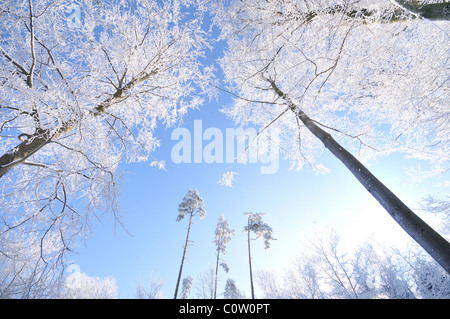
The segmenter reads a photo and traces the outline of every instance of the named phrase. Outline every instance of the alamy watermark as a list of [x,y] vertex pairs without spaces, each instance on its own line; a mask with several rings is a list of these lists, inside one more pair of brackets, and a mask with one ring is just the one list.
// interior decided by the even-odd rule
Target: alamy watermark
[[249,163],[260,164],[260,174],[274,174],[278,172],[279,166],[279,135],[277,131],[272,129],[268,129],[258,133],[256,129],[252,128],[226,128],[225,131],[215,127],[209,127],[204,130],[202,120],[194,120],[193,132],[186,128],[180,127],[173,130],[171,136],[171,140],[178,141],[172,148],[171,153],[171,158],[174,163],[205,163],[209,164],[216,163],[227,163],[231,164],[238,163]]
[[65,8],[66,18],[66,22],[69,29],[77,29],[81,28],[81,8],[79,5],[71,3]]

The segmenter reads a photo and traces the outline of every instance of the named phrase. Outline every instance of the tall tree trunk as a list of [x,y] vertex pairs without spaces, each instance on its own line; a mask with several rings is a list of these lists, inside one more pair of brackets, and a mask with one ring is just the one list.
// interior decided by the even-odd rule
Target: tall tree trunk
[[216,264],[215,275],[214,290],[213,299],[216,299],[217,286],[218,280],[218,271],[219,261],[220,251],[221,250],[217,249]]
[[184,247],[181,263],[177,281],[174,295],[174,299],[177,299],[177,296],[180,282],[182,273],[183,266],[188,244],[189,242],[189,238],[192,221],[193,216],[193,212],[191,212],[189,221],[187,233],[186,240]]
[[252,299],[255,299],[254,290],[253,279],[252,272],[251,255],[251,248],[250,243],[251,239],[250,238],[250,219],[249,217],[248,224],[248,246],[249,262],[250,280],[251,287],[251,291]]
[[398,224],[422,247],[450,274],[450,243],[439,234],[421,219],[381,182],[363,165],[350,153],[334,140],[331,135],[322,129],[291,101],[280,89],[273,81],[269,81],[276,94],[282,98],[288,103],[289,107],[298,117],[309,131],[322,141],[326,148],[345,165],[358,180],[385,209]]

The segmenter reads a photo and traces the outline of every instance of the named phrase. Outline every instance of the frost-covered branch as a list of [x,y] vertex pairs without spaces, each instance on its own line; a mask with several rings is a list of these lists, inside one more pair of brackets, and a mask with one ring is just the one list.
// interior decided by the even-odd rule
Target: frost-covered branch
[[259,271],[256,280],[263,293],[263,298],[326,299],[444,299],[449,297],[450,276],[437,264],[415,246],[400,250],[395,247],[395,243],[387,245],[373,239],[357,244],[353,249],[344,250],[338,235],[333,231],[322,234],[316,234],[309,239],[307,244],[301,248],[293,263],[283,275],[266,270]]
[[226,284],[223,295],[225,299],[241,299],[245,298],[245,297],[244,293],[239,290],[236,285],[235,281],[229,278],[228,280],[227,278]]
[[268,249],[270,246],[270,241],[276,240],[272,235],[273,231],[271,227],[267,223],[263,222],[262,217],[265,214],[253,213],[247,212],[249,213],[243,213],[248,216],[247,226],[244,227],[244,231],[247,232],[249,263],[250,280],[251,288],[252,299],[255,299],[255,296],[253,280],[252,262],[251,251],[251,243],[250,245],[251,239],[250,235],[252,232],[257,235],[257,239],[262,237],[265,245],[265,249]]
[[150,281],[149,288],[146,288],[144,284],[140,278],[136,287],[135,296],[138,299],[159,299],[163,297],[163,294],[161,290],[163,286],[166,282],[158,277],[154,277],[152,274],[150,277]]
[[262,238],[264,242],[265,249],[270,248],[270,244],[272,240],[277,240],[273,236],[273,230],[267,223],[263,222],[262,217],[265,214],[255,213],[245,213],[248,217],[248,225],[244,227],[244,231],[249,233],[253,232],[256,236],[257,239]]
[[431,20],[437,21],[441,20],[450,21],[450,2],[434,3],[426,3],[426,1],[415,1],[395,0],[391,0],[391,2],[406,11],[419,17]]

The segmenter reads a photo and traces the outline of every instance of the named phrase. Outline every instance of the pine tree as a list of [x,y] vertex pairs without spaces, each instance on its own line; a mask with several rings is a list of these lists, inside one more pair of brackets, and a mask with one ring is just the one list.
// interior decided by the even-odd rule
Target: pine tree
[[182,201],[179,205],[178,210],[179,213],[176,220],[178,222],[185,218],[187,214],[189,217],[186,239],[183,249],[183,253],[182,257],[175,291],[174,295],[174,299],[178,298],[177,297],[180,282],[186,253],[189,242],[189,238],[192,224],[193,217],[198,215],[201,219],[205,216],[206,212],[203,208],[203,201],[196,189],[189,189],[186,194]]
[[[120,179],[119,163],[123,161],[128,163],[145,161],[150,159],[160,167],[163,163],[152,156],[158,144],[155,131],[160,124],[171,126],[180,120],[189,109],[198,107],[201,103],[199,84],[204,86],[201,58],[207,40],[200,18],[187,19],[184,14],[187,10],[194,15],[193,1],[168,0],[108,1],[77,0],[73,1],[25,0],[25,1],[0,1],[0,220],[9,226],[8,233],[15,232],[19,235],[39,230],[41,237],[35,242],[39,257],[30,263],[47,270],[52,268],[51,262],[61,263],[66,253],[72,251],[80,237],[90,237],[92,215],[100,211],[108,212],[120,224],[118,203]],[[5,232],[0,233],[0,243],[5,241]]]
[[237,288],[235,281],[231,279],[227,279],[225,289],[223,294],[225,299],[240,299],[245,298],[244,294]]
[[248,236],[248,242],[249,264],[250,278],[252,299],[255,299],[253,280],[251,256],[251,247],[250,243],[252,239],[251,240],[250,233],[253,232],[257,236],[256,239],[263,237],[265,248],[266,249],[270,248],[270,241],[276,239],[272,237],[273,230],[268,224],[263,222],[262,217],[265,214],[251,213],[243,213],[248,216],[248,225],[244,227],[244,231],[246,231]]

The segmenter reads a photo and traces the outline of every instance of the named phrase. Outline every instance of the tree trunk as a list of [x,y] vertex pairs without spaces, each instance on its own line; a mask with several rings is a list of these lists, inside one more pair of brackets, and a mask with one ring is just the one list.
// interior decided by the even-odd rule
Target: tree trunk
[[288,104],[290,108],[298,117],[309,131],[322,141],[326,148],[345,165],[358,180],[385,209],[398,224],[421,246],[450,274],[450,243],[441,236],[433,229],[421,219],[381,182],[362,164],[350,153],[334,140],[331,135],[316,125],[302,110],[298,109],[273,81],[269,81],[276,94],[285,100]]
[[218,280],[218,271],[219,261],[220,251],[221,250],[217,249],[216,264],[215,275],[214,290],[213,299],[216,299],[217,286]]
[[251,291],[252,299],[255,299],[254,290],[253,280],[252,273],[251,255],[251,251],[250,242],[251,241],[250,236],[250,219],[249,217],[248,226],[248,244],[249,262],[250,280],[251,287]]
[[180,282],[182,273],[183,266],[188,244],[189,242],[189,238],[192,221],[193,216],[193,212],[191,212],[189,221],[187,233],[186,240],[184,247],[181,263],[177,281],[174,295],[174,299],[177,299],[177,296]]

